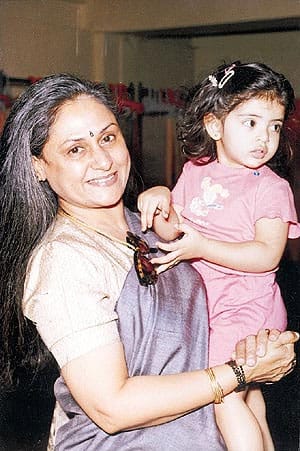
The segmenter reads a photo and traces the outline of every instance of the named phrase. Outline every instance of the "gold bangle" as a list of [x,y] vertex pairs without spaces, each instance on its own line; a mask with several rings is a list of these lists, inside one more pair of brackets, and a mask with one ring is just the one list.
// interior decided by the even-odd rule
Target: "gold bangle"
[[207,374],[210,380],[212,390],[214,394],[215,400],[214,398],[214,403],[217,404],[224,402],[224,395],[223,390],[221,386],[217,380],[213,371],[212,368],[208,368],[204,370]]

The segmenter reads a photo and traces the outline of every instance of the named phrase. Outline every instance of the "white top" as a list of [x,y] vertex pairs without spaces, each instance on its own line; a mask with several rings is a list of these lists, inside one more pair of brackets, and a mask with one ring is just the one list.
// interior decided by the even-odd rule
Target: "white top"
[[61,367],[70,361],[100,346],[113,343],[120,340],[117,325],[117,315],[115,311],[115,306],[127,274],[132,265],[133,259],[133,251],[123,244],[112,240],[91,230],[83,228],[66,217],[58,216],[53,226],[49,231],[31,257],[27,270],[27,275],[24,287],[23,309],[25,316],[34,322],[43,340]]

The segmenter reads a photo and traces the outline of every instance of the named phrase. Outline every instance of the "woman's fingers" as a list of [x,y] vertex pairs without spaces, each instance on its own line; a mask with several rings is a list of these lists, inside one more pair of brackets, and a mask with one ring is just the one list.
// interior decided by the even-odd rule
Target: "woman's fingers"
[[298,341],[299,339],[299,333],[294,331],[286,331],[281,333],[276,341],[278,344],[279,345],[283,345],[292,344]]
[[257,356],[257,336],[253,335],[249,335],[244,339],[239,341],[236,346],[235,351],[233,356],[239,365],[247,364],[249,366],[253,366],[256,364]]
[[264,329],[269,331],[269,340],[274,341],[276,341],[280,335],[281,333],[278,329],[274,329],[268,330],[270,329]]
[[268,349],[269,343],[273,343],[273,346],[280,349],[286,359],[284,366],[288,369],[291,367],[294,357],[294,348],[293,344],[299,339],[299,334],[296,332],[288,331],[281,333],[277,330],[261,329],[257,335],[251,335],[242,340],[237,343],[233,356],[239,365],[247,364],[249,366],[255,366],[258,357],[264,357],[266,354]]
[[279,337],[280,333],[281,332],[277,330],[273,330],[271,335],[271,331],[268,329],[262,329],[258,332],[257,337],[257,345],[256,354],[258,357],[262,357],[266,354],[267,350],[267,347],[269,339],[272,341],[274,341]]

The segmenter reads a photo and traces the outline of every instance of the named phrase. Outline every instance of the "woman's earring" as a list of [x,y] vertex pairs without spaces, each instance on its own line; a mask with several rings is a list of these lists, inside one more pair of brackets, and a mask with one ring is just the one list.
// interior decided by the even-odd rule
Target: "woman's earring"
[[45,178],[40,176],[36,173],[35,172],[35,177],[38,182],[40,183],[45,181],[47,179]]

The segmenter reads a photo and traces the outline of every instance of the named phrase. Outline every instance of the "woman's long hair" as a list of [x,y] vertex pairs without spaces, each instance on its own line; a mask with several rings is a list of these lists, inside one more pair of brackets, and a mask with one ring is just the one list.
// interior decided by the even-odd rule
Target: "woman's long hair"
[[[27,264],[32,252],[41,240],[52,223],[57,213],[58,205],[57,198],[47,182],[39,182],[33,170],[32,156],[39,157],[48,138],[49,129],[52,124],[59,109],[64,103],[81,95],[91,96],[104,105],[117,116],[117,107],[106,87],[68,74],[60,74],[47,77],[37,82],[27,89],[14,104],[5,125],[0,141],[0,311],[0,384],[8,385],[17,383],[20,373],[28,368],[45,365],[50,355],[40,339],[33,324],[23,316],[22,301]],[[132,203],[132,196],[128,192],[125,197]],[[136,186],[129,181],[129,188]]]

